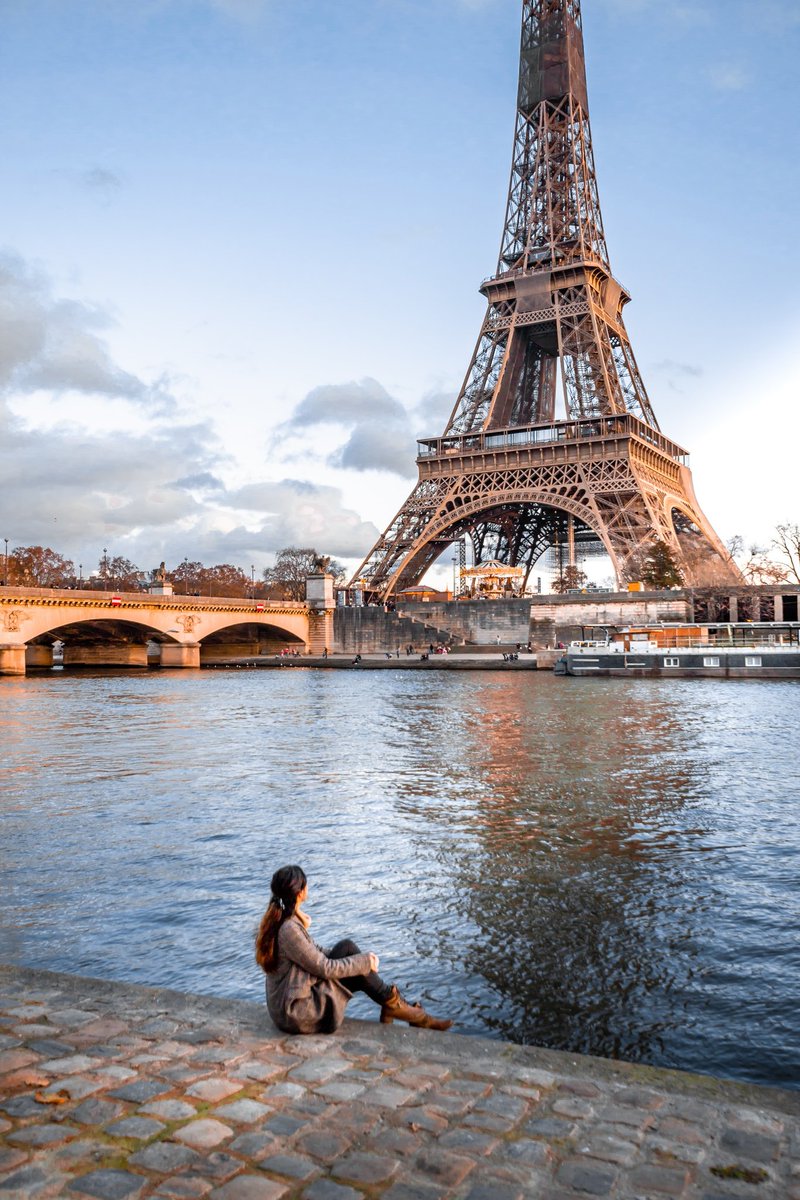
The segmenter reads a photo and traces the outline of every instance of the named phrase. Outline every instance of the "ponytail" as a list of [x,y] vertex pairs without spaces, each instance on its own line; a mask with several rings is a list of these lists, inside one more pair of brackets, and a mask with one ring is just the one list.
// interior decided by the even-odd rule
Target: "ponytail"
[[256,936],[255,951],[255,958],[257,963],[265,973],[270,973],[276,969],[278,961],[277,946],[277,935],[284,918],[284,911],[273,898],[270,902],[262,919]]

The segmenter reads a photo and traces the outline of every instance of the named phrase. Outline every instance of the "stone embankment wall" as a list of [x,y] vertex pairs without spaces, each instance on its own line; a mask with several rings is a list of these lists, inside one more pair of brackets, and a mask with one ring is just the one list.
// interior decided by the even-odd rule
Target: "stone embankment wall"
[[480,646],[527,644],[529,635],[531,599],[516,599],[479,601],[420,602],[400,605],[400,611],[419,620],[425,620],[442,629],[451,631],[456,638]]
[[549,646],[590,636],[593,627],[599,630],[635,625],[650,625],[661,622],[670,623],[688,622],[692,619],[690,603],[683,593],[666,591],[649,593],[609,593],[535,597],[531,604],[531,641],[534,646]]
[[614,593],[535,596],[523,599],[420,603],[402,606],[403,613],[419,618],[424,614],[436,626],[453,632],[456,636],[477,647],[510,646],[529,643],[535,648],[544,648],[586,636],[592,627],[613,627],[664,622],[683,622],[691,619],[691,605],[684,593],[665,591],[650,593]]
[[465,644],[477,648],[509,647],[530,642],[534,648],[543,648],[589,636],[592,629],[611,629],[625,626],[691,622],[695,620],[737,620],[737,610],[757,599],[763,609],[771,605],[763,620],[796,620],[797,590],[787,586],[785,596],[773,596],[772,589],[744,588],[721,597],[714,616],[709,616],[699,605],[698,596],[690,591],[624,592],[534,596],[529,598],[485,601],[472,600],[401,603],[398,612],[387,613],[380,607],[337,609],[335,617],[336,650],[343,653],[393,651],[411,642],[418,648],[433,643]]
[[426,612],[421,619],[392,612],[385,612],[382,607],[374,606],[336,608],[334,616],[334,650],[339,653],[374,653],[404,651],[406,646],[412,644],[418,652],[432,644],[452,644],[461,640],[457,635],[453,636],[450,630],[440,628],[433,622],[423,619],[430,615]]

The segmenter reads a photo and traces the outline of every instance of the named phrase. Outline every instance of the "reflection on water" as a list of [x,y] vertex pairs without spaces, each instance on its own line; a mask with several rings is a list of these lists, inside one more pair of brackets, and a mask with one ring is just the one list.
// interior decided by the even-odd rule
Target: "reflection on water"
[[[315,935],[325,943],[347,934],[381,954],[384,974],[456,1019],[460,1030],[797,1087],[800,1064],[799,948],[797,685],[790,682],[574,680],[527,674],[291,671],[64,676],[0,680],[2,824],[0,959],[222,995],[261,998],[261,981],[252,963],[251,938],[274,866],[300,860],[310,874]],[[360,998],[351,1011],[368,1015]]]

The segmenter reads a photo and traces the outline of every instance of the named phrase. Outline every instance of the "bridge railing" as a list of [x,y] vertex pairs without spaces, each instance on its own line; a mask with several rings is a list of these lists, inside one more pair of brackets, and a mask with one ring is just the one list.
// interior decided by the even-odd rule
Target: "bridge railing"
[[116,602],[115,606],[128,605],[155,607],[202,607],[207,606],[239,608],[246,607],[258,611],[273,609],[292,611],[304,611],[308,605],[303,601],[284,601],[246,597],[214,596],[179,593],[168,595],[153,594],[147,591],[126,592],[110,588],[103,590],[80,588],[21,587],[0,585],[0,598],[53,600],[68,601],[87,601],[97,604]]

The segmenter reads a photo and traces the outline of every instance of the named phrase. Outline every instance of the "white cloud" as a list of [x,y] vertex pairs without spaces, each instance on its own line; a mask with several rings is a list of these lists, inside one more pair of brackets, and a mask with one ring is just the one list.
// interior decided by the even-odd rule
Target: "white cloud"
[[[357,382],[322,385],[312,390],[299,404],[290,418],[277,429],[273,446],[283,444],[287,435],[301,437],[305,432],[322,426],[337,426],[349,431],[347,438],[329,453],[326,461],[329,466],[361,472],[377,470],[411,479],[415,476],[416,438],[420,436],[435,436],[441,432],[455,400],[451,394],[431,393],[410,412],[375,379],[366,378]],[[293,461],[290,450],[286,459]]]
[[337,488],[294,479],[284,479],[279,481],[250,484],[228,493],[225,503],[239,510],[247,510],[259,514],[258,543],[263,551],[274,552],[287,545],[310,545],[336,557],[353,558],[363,557],[380,534],[374,524],[364,520],[354,511],[343,506],[341,491]]
[[42,390],[58,393],[74,392],[122,399],[162,412],[174,406],[162,380],[149,384],[114,363],[102,334],[114,322],[102,308],[71,300],[55,298],[44,274],[32,268],[17,255],[7,251],[0,256],[0,388],[5,394],[30,395]]
[[[346,558],[363,556],[377,537],[378,529],[345,505],[339,489],[295,479],[259,482],[237,487],[224,480],[234,472],[209,422],[181,420],[164,380],[147,383],[117,366],[99,333],[110,322],[101,309],[54,297],[48,279],[8,253],[0,262],[0,517],[11,544],[46,544],[91,569],[104,546],[146,568],[164,559],[174,563],[186,556],[203,561],[266,565],[270,555],[289,544],[313,545],[325,553]],[[146,423],[139,431],[87,428],[92,409],[83,404],[84,423],[61,420],[35,426],[16,412],[22,398],[47,392],[66,393],[113,399],[144,405]],[[378,410],[395,418],[405,411],[375,384],[372,394]],[[318,389],[303,410],[310,421],[325,417],[326,389]],[[357,421],[362,410],[357,392],[349,410],[343,393],[342,413]]]

